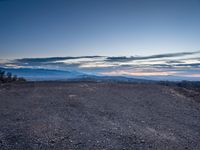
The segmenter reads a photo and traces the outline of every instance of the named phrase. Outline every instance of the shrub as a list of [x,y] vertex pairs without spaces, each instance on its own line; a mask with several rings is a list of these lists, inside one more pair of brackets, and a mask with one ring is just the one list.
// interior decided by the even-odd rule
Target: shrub
[[16,76],[15,74],[12,78],[13,83],[14,82],[18,80],[17,74]]
[[12,80],[12,73],[8,72],[7,75],[7,79],[6,77],[7,81],[7,82],[11,82]]
[[8,72],[7,73],[4,71],[0,70],[0,83],[4,83],[15,82],[23,82],[27,81],[23,78],[22,77],[18,78],[17,75],[12,75],[12,73]]
[[20,82],[25,82],[27,80],[21,77],[16,80]]

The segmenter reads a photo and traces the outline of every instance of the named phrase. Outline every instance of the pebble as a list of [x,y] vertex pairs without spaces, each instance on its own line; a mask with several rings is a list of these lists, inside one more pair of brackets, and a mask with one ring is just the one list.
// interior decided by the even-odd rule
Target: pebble
[[145,143],[145,140],[142,139],[140,142],[141,143]]

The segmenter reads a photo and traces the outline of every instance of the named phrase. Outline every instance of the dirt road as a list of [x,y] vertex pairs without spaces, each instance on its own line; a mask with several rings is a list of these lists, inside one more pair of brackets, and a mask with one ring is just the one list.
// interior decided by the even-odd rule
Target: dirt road
[[0,150],[8,150],[51,149],[62,150],[66,149],[79,150],[146,150],[150,149],[155,150],[182,150],[186,149],[191,150],[200,150],[200,104],[192,98],[176,91],[175,88],[160,85],[148,84],[107,83],[73,82],[75,83],[57,82],[37,82],[35,83],[30,83],[3,85],[0,88]]

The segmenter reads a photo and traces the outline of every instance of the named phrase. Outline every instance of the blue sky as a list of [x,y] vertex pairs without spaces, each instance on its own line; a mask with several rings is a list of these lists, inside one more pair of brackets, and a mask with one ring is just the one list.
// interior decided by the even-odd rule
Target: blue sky
[[157,54],[183,52],[192,52],[200,49],[200,0],[111,0],[0,0],[0,59],[21,58],[67,56],[83,56],[87,55],[116,56],[136,56],[138,55],[145,56]]
[[53,70],[78,72],[95,75],[117,76],[154,78],[155,79],[179,79],[183,79],[200,80],[200,1],[198,0],[0,0],[0,67],[11,69],[27,68],[32,69],[49,69]]

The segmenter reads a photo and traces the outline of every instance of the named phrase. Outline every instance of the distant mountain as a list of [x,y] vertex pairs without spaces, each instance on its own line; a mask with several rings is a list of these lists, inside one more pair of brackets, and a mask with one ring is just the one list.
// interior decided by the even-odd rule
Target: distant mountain
[[87,74],[78,76],[78,78],[71,79],[71,80],[76,81],[93,81],[100,82],[104,81],[109,82],[144,82],[142,83],[147,82],[153,82],[153,81],[142,79],[137,79],[132,77],[132,78],[121,76],[105,76],[89,75],[85,75]]
[[0,68],[0,70],[3,70],[7,72],[11,72],[11,73],[16,75],[20,77],[24,77],[26,79],[30,81],[38,81],[43,80],[41,81],[50,80],[65,80],[69,79],[76,78],[79,76],[80,76],[84,74],[74,71],[67,71],[55,70],[43,69],[39,69],[23,68]]
[[7,72],[11,72],[11,73],[16,75],[20,77],[24,77],[26,79],[30,81],[42,81],[55,80],[59,80],[78,81],[94,81],[99,82],[104,81],[111,82],[149,82],[148,80],[142,79],[137,79],[128,77],[118,76],[100,76],[83,73],[82,73],[75,71],[63,71],[59,70],[41,69],[22,68],[0,68],[0,70],[3,70]]
[[200,78],[195,78],[176,76],[104,76],[89,74],[84,73],[75,71],[73,70],[69,71],[55,70],[46,69],[20,68],[0,68],[0,70],[3,70],[7,72],[11,72],[11,73],[20,77],[24,77],[26,80],[33,81],[40,81],[57,80],[84,81],[95,81],[99,82],[104,81],[111,82],[109,81],[116,82],[146,82],[165,81],[181,81],[185,80],[192,81],[198,81],[199,79]]

